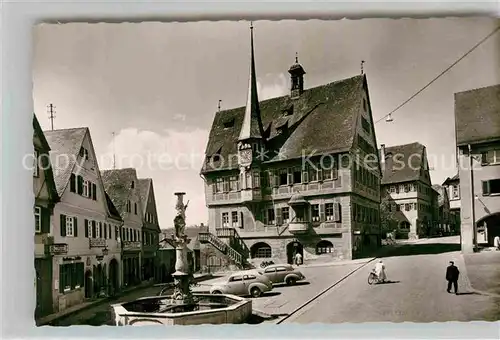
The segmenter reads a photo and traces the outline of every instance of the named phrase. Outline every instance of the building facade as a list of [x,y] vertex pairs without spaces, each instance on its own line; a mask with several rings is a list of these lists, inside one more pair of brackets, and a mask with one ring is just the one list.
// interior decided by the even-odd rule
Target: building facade
[[482,246],[493,246],[493,240],[495,236],[500,236],[500,84],[455,94],[455,117],[456,139],[458,151],[460,185],[461,233],[462,252],[469,253]]
[[450,203],[447,188],[436,184],[431,186],[437,195],[436,215],[437,231],[439,235],[451,235],[451,225],[453,221],[451,216],[450,209]]
[[201,173],[205,180],[206,201],[209,211],[209,232],[200,238],[203,244],[209,244],[220,257],[220,267],[231,264],[244,265],[247,258],[259,261],[266,259],[291,263],[296,253],[300,253],[305,260],[321,257],[329,259],[351,259],[372,247],[379,246],[380,170],[366,75],[361,75],[309,89],[304,88],[304,68],[297,62],[290,67],[291,87],[289,95],[258,102],[252,31],[251,40],[251,67],[246,107],[217,112],[212,126]]
[[141,200],[144,221],[142,233],[142,245],[143,271],[142,275],[144,280],[150,280],[154,279],[159,280],[159,264],[157,254],[159,247],[159,241],[160,227],[158,221],[156,202],[154,193],[153,182],[151,178],[139,179],[138,181],[142,202]]
[[380,151],[383,175],[381,183],[384,230],[393,234],[398,238],[416,239],[420,237],[430,236],[433,232],[435,217],[436,194],[432,188],[425,146],[416,142],[408,144],[389,147],[382,145]]
[[443,182],[442,186],[447,190],[447,194],[449,198],[450,210],[450,233],[455,235],[460,233],[460,227],[461,223],[460,214],[461,201],[460,188],[460,183],[459,174],[457,173],[456,175],[450,178],[449,177]]
[[107,201],[90,133],[87,127],[49,131],[44,132],[51,149],[51,159],[54,170],[54,178],[60,201],[54,208],[52,227],[53,244],[51,246],[53,257],[53,310],[57,312],[84,301],[84,299],[108,294],[109,272],[110,267],[120,271],[120,248],[117,230],[120,226],[119,217],[114,216]]
[[34,230],[35,257],[34,261],[36,274],[35,279],[36,302],[35,319],[53,313],[52,289],[53,267],[51,252],[51,245],[53,241],[51,229],[51,222],[54,206],[59,200],[54,180],[52,168],[50,160],[50,147],[46,139],[35,115],[33,115],[33,127],[34,131],[33,136],[34,155],[33,178],[33,186],[35,199],[34,212],[35,223]]
[[142,280],[142,244],[143,218],[144,214],[141,196],[136,170],[132,168],[105,170],[101,172],[105,190],[114,205],[118,211],[123,220],[123,225],[121,229],[122,260],[123,266],[122,275],[123,285],[127,287],[133,286],[139,284]]

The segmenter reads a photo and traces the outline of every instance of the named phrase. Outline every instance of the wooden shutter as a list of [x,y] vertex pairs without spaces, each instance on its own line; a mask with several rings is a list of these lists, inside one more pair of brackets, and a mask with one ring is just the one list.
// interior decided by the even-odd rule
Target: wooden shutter
[[303,181],[304,183],[308,183],[309,181],[309,175],[307,167],[305,171],[303,171]]
[[47,208],[43,207],[42,206],[40,211],[41,213],[40,219],[41,217],[41,232],[44,233],[50,233],[50,210]]
[[341,222],[341,207],[340,203],[336,202],[335,204],[334,202],[334,221],[337,222]]
[[487,165],[488,163],[487,152],[482,152],[481,155],[481,164],[483,165]]
[[74,192],[76,192],[76,178],[74,173],[71,173],[70,180],[70,192],[76,193]]
[[87,183],[87,197],[92,199],[92,188],[93,190],[92,184],[89,180]]
[[64,237],[66,236],[66,215],[62,214],[60,216],[60,235]]
[[65,266],[63,265],[59,265],[59,293],[63,293],[64,292],[65,282]]
[[78,221],[77,217],[73,217],[73,225],[74,233],[74,237],[78,237]]
[[287,171],[287,183],[288,185],[292,185],[293,183],[293,171],[292,173],[293,169],[292,168],[288,168]]
[[239,218],[239,226],[240,228],[244,228],[244,216],[243,212],[240,212],[239,215],[240,215]]
[[278,226],[283,224],[282,208],[277,208],[276,211],[276,225],[278,225]]
[[322,221],[322,222],[326,220],[325,213],[325,204],[320,204],[319,207],[320,221]]
[[99,222],[99,234],[100,238],[103,238],[103,227],[102,222]]
[[94,219],[92,222],[92,238],[96,238],[96,222]]
[[89,233],[88,220],[86,219],[84,219],[84,223],[85,237],[88,238],[89,238]]
[[108,237],[110,239],[112,239],[112,228],[111,224],[108,224],[108,234],[109,232]]
[[354,202],[352,206],[353,210],[353,214],[352,212],[353,217],[353,221],[355,221],[356,223],[357,219],[357,204],[355,203]]
[[97,188],[95,183],[92,183],[91,188],[92,186],[92,198],[93,200],[97,200]]
[[77,193],[80,195],[82,195],[83,191],[83,177],[78,175],[77,178]]
[[107,239],[107,231],[108,233],[107,225],[106,223],[103,223],[104,239]]
[[482,195],[485,196],[490,195],[490,182],[488,181],[482,181]]

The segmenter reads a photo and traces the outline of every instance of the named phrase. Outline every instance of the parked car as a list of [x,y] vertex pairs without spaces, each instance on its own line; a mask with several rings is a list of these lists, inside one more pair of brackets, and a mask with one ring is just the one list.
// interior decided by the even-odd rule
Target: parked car
[[280,265],[274,264],[276,265],[271,265],[262,270],[258,272],[267,277],[268,277],[273,284],[285,283],[289,285],[294,285],[298,281],[304,280],[305,276],[297,269],[289,265]]
[[249,295],[253,297],[260,297],[263,293],[273,290],[272,282],[265,276],[254,270],[249,270],[232,274],[220,282],[214,283],[210,289],[210,294],[230,294],[240,296],[245,296]]

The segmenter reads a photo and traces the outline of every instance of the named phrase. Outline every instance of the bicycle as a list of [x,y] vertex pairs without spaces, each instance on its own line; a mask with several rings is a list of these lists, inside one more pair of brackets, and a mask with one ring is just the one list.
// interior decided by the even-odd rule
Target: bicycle
[[380,279],[379,278],[377,274],[376,274],[374,270],[372,271],[371,271],[368,277],[368,284],[370,285],[380,283],[384,281]]

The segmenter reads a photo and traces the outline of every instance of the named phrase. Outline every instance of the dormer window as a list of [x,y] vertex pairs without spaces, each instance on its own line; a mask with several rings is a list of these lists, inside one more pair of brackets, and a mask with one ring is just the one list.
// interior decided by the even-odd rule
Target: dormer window
[[135,186],[135,182],[133,180],[131,183],[131,187],[133,190]]
[[231,128],[235,126],[234,125],[235,119],[233,118],[229,120],[227,120],[227,121],[223,123],[225,129]]
[[217,162],[220,161],[221,156],[220,156],[222,151],[222,147],[220,147],[217,151],[217,152],[213,154],[211,158],[213,162]]

